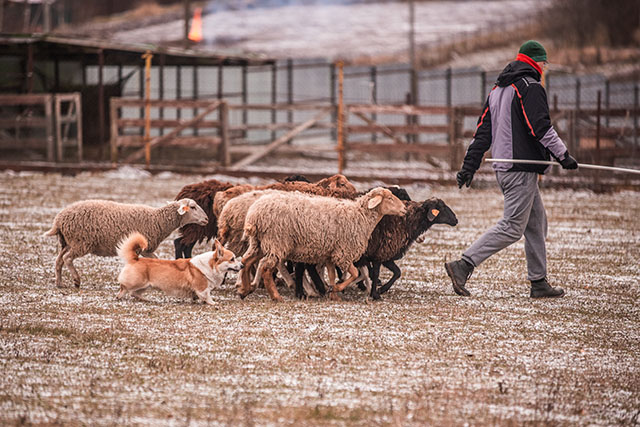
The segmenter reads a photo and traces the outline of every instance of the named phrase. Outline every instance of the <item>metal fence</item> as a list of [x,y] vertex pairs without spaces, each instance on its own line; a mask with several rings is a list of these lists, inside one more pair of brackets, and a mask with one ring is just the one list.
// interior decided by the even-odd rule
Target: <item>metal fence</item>
[[[162,74],[158,68],[152,68],[151,99],[209,99],[224,98],[230,105],[325,103],[335,106],[337,102],[336,65],[322,60],[284,60],[268,66],[240,67],[164,67]],[[484,70],[476,68],[423,70],[416,73],[416,93],[411,93],[411,68],[405,64],[378,66],[347,66],[344,70],[344,103],[349,104],[407,104],[416,99],[416,104],[426,106],[481,107],[501,70]],[[552,70],[545,75],[545,82],[553,117],[553,110],[596,111],[599,92],[601,102],[602,126],[623,129],[620,134],[634,148],[632,152],[633,160],[639,160],[638,140],[639,80],[613,80],[599,74],[576,75]],[[313,112],[239,109],[231,109],[230,126],[257,124],[302,122],[312,116]],[[242,143],[260,144],[281,136],[286,130],[249,130],[243,134]],[[140,78],[130,78],[124,87],[123,97],[143,97],[144,82],[140,71]],[[307,133],[304,139],[335,141],[335,133],[332,129],[322,128]],[[190,119],[196,115],[197,111],[161,111],[164,118]],[[380,114],[374,117],[378,122],[393,125],[401,125],[406,118]],[[417,142],[447,141],[447,134],[430,134],[415,136]],[[440,116],[420,117],[422,125],[446,125],[446,118]],[[106,68],[106,81],[135,70],[135,68],[112,69]],[[596,118],[578,116],[577,126],[591,127]],[[377,135],[352,135],[350,141],[376,140]],[[465,117],[463,130],[475,129],[475,117]],[[125,117],[140,118],[144,112],[137,110],[123,111]],[[86,77],[90,83],[98,74],[89,67]],[[607,115],[608,110],[626,110],[626,114]],[[198,128],[184,130],[182,135],[197,134]]]

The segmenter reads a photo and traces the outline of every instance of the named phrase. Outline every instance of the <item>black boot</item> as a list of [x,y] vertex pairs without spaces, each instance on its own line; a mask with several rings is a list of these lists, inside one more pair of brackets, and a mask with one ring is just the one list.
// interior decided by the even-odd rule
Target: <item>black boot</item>
[[531,281],[531,285],[530,298],[556,298],[564,296],[565,292],[562,288],[555,288],[550,286],[546,278],[535,281]]
[[464,287],[467,281],[470,277],[474,269],[473,265],[462,259],[446,263],[445,264],[445,268],[452,282],[455,293],[462,296],[470,296],[470,292]]

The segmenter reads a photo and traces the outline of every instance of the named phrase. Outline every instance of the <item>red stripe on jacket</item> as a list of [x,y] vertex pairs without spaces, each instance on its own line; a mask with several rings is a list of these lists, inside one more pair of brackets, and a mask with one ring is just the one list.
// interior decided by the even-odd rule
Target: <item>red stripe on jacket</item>
[[523,113],[524,116],[527,124],[528,125],[532,135],[536,137],[535,133],[529,120],[523,105],[522,97],[514,83],[510,85],[514,88],[514,89],[519,99]]

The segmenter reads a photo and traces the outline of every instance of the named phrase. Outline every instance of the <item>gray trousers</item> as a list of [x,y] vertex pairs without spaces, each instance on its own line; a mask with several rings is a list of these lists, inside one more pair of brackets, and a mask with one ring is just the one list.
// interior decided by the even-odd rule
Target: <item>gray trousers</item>
[[504,196],[504,214],[502,219],[494,226],[487,231],[464,252],[462,258],[476,266],[480,265],[483,261],[504,248],[518,241],[524,234],[525,240],[525,250],[528,273],[528,280],[538,280],[547,277],[545,238],[547,234],[547,216],[540,195],[538,185],[538,174],[531,172],[503,172],[497,171],[496,175],[498,183]]

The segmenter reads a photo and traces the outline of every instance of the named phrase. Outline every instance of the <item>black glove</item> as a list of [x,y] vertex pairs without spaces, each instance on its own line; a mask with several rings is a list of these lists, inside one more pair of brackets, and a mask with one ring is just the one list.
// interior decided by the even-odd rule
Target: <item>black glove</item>
[[471,182],[473,178],[474,173],[470,171],[463,169],[457,173],[456,178],[457,183],[459,188],[462,188],[463,185],[470,187]]
[[564,153],[564,157],[560,160],[560,163],[563,169],[576,169],[578,168],[578,164],[576,160],[570,155],[568,151]]

